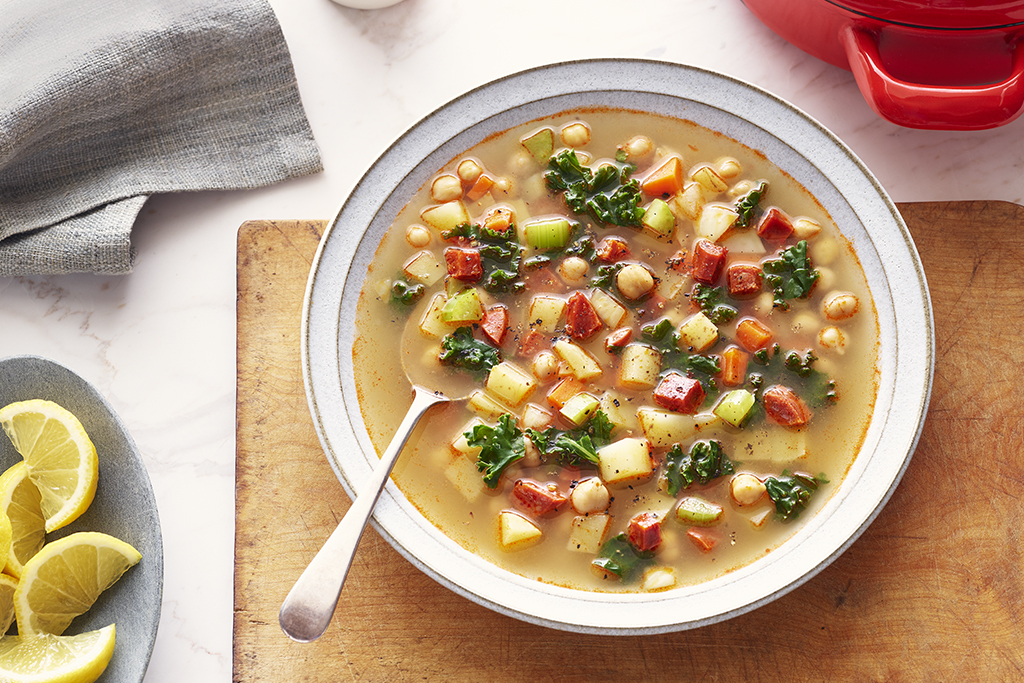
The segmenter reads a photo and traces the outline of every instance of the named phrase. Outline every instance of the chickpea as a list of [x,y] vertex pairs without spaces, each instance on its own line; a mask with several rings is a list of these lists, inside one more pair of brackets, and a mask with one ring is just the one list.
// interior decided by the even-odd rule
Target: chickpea
[[409,245],[415,248],[422,248],[427,246],[431,240],[431,235],[428,229],[420,225],[413,224],[409,226],[406,231],[406,240]]
[[656,285],[653,275],[643,266],[636,264],[629,264],[620,270],[616,278],[616,283],[621,294],[631,300],[636,300],[652,291]]
[[540,381],[547,381],[554,378],[558,373],[559,361],[553,352],[548,351],[544,351],[537,354],[534,359],[532,365],[532,372]]
[[857,296],[849,292],[835,292],[824,302],[824,312],[826,317],[831,320],[844,320],[852,317],[859,311],[859,300]]
[[507,198],[516,198],[518,195],[518,186],[511,178],[505,177],[501,177],[496,179],[491,193],[501,193]]
[[846,342],[845,334],[841,330],[834,326],[827,326],[820,330],[818,336],[818,344],[824,348],[835,350],[841,354],[844,353],[844,349]]
[[814,268],[820,274],[815,285],[822,290],[828,290],[832,288],[836,281],[836,276],[834,271],[830,268],[822,266]]
[[798,218],[793,223],[794,234],[797,239],[806,240],[812,239],[820,233],[822,226],[817,222],[808,218]]
[[583,259],[576,256],[571,256],[566,258],[559,264],[558,271],[561,277],[568,282],[576,282],[582,279],[586,276],[588,269],[588,263]]
[[610,494],[607,488],[599,478],[591,477],[581,482],[574,487],[570,496],[571,505],[577,513],[582,514],[605,511],[610,503]]
[[716,165],[719,176],[728,180],[739,176],[742,172],[742,167],[736,159],[730,157],[726,157],[719,160]]
[[523,467],[538,467],[541,463],[541,456],[540,452],[533,443],[529,436],[524,435],[525,452],[523,457],[520,462]]
[[803,330],[810,330],[816,328],[819,324],[819,320],[818,316],[808,311],[797,313],[793,318],[790,328],[794,333],[798,333]]
[[766,492],[766,486],[757,476],[747,473],[739,473],[734,476],[730,483],[730,494],[733,500],[737,505],[744,506],[749,506],[759,502]]
[[573,148],[585,146],[590,142],[591,135],[589,127],[583,123],[577,122],[565,126],[561,131],[561,138],[563,143],[568,146]]
[[483,172],[483,168],[473,159],[465,159],[459,163],[457,170],[457,174],[462,183],[466,185],[470,185],[478,179]]
[[839,246],[834,239],[824,239],[822,240],[816,240],[810,248],[812,261],[816,265],[831,265],[839,255]]
[[727,192],[727,196],[732,199],[737,199],[746,195],[750,192],[755,189],[754,183],[748,180],[741,180],[731,186]]
[[648,137],[643,135],[639,135],[632,138],[623,145],[622,150],[626,153],[627,159],[632,160],[643,158],[653,152],[654,148],[653,141]]
[[435,178],[431,186],[431,198],[436,202],[442,203],[456,200],[461,197],[463,192],[461,182],[458,177],[450,174],[443,174]]

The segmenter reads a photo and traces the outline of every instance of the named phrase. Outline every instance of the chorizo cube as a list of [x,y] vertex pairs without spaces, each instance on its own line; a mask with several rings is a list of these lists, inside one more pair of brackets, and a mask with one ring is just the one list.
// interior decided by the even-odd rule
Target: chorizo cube
[[672,411],[687,414],[695,414],[705,399],[705,392],[699,381],[675,372],[666,375],[653,391],[653,398],[657,404]]
[[694,246],[692,257],[692,278],[698,282],[711,285],[716,283],[722,272],[728,252],[726,248],[707,239],[698,239]]
[[517,505],[526,510],[538,515],[545,515],[556,511],[567,502],[568,497],[559,491],[557,485],[551,483],[543,484],[527,479],[519,479],[513,484],[512,497]]
[[448,274],[459,280],[468,281],[478,281],[482,276],[482,260],[478,250],[469,248],[449,247],[444,250],[444,255]]
[[601,328],[603,324],[594,307],[584,293],[577,291],[570,296],[566,305],[566,313],[565,332],[573,339],[582,341],[587,339]]
[[726,270],[726,283],[729,294],[736,298],[745,298],[754,296],[761,291],[763,282],[763,273],[759,267],[753,264],[733,263]]
[[787,427],[800,427],[806,425],[811,420],[811,413],[807,406],[791,388],[780,385],[774,385],[763,392],[762,400],[765,411],[769,418],[781,425]]
[[614,263],[629,258],[630,254],[630,250],[627,243],[622,238],[610,236],[601,240],[598,244],[595,250],[595,254],[598,259],[605,263]]
[[792,234],[794,230],[792,223],[788,216],[776,207],[772,207],[764,213],[758,225],[757,232],[758,236],[765,240],[772,241],[782,241],[789,238]]
[[643,512],[631,518],[628,527],[628,540],[638,550],[642,552],[656,549],[661,543],[661,521],[656,513],[650,512]]

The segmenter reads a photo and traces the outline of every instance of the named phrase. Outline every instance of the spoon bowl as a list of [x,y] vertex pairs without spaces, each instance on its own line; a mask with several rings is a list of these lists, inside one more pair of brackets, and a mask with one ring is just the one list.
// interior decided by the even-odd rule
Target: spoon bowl
[[[362,534],[383,488],[410,435],[426,412],[436,404],[464,398],[452,373],[439,363],[422,358],[422,346],[414,342],[422,336],[418,327],[410,322],[403,332],[401,359],[403,369],[412,386],[413,400],[388,446],[349,509],[323,546],[300,576],[284,601],[279,614],[279,622],[286,635],[298,642],[312,642],[322,635],[330,623]],[[418,320],[421,311],[417,308],[410,317],[410,321]]]

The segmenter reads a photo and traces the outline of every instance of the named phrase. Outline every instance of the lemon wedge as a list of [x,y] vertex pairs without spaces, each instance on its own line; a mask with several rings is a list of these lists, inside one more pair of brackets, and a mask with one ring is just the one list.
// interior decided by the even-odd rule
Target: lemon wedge
[[18,585],[18,580],[6,574],[0,573],[0,633],[5,633],[13,622],[15,618],[14,603],[14,593]]
[[45,522],[41,509],[41,497],[37,487],[28,477],[28,468],[24,462],[18,462],[0,476],[0,511],[5,513],[11,525],[11,543],[8,554],[0,556],[0,562],[7,563],[3,570],[15,577],[21,576],[23,566],[45,543]]
[[106,668],[112,656],[115,640],[115,626],[111,624],[105,628],[73,636],[38,635],[32,636],[5,636],[0,639],[0,679],[6,683],[91,683],[97,680]]
[[97,532],[78,532],[47,544],[25,564],[20,582],[14,597],[17,626],[20,635],[46,634],[61,635],[75,617],[89,610],[101,593],[112,585],[131,567],[139,562],[141,554],[130,545],[109,535]]
[[35,399],[9,404],[0,410],[0,423],[28,467],[28,475],[41,493],[41,508],[46,521],[45,531],[49,532],[63,527],[81,515],[93,501],[98,478],[98,460],[96,450],[78,419],[64,408],[51,401]]

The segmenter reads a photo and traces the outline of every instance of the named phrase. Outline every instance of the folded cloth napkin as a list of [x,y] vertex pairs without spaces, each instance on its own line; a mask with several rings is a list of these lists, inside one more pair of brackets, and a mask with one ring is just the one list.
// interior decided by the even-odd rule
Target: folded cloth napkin
[[300,100],[290,56],[277,19],[265,0],[0,0],[0,276],[75,272],[126,273],[134,266],[129,232],[147,197],[153,193],[257,187],[322,170],[319,154]]

